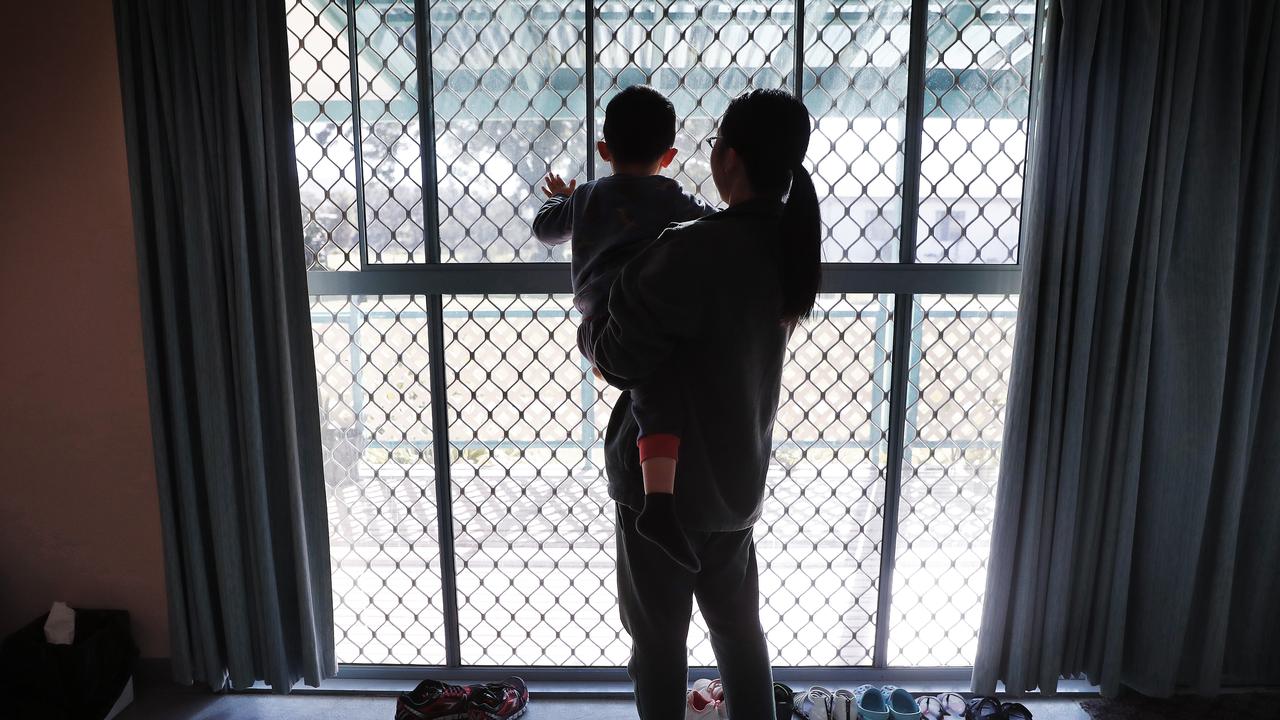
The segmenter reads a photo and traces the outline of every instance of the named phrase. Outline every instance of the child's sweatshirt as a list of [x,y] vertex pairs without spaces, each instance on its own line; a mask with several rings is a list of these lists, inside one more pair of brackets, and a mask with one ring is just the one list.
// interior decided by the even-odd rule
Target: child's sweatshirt
[[[532,225],[535,236],[546,245],[558,245],[571,238],[572,260],[571,266],[575,305],[589,324],[607,320],[610,288],[623,266],[650,244],[671,224],[698,219],[716,211],[684,191],[678,182],[665,176],[610,175],[579,185],[570,196],[555,196],[547,200],[539,210]],[[590,359],[591,347],[584,347],[584,333],[579,333],[579,349]]]

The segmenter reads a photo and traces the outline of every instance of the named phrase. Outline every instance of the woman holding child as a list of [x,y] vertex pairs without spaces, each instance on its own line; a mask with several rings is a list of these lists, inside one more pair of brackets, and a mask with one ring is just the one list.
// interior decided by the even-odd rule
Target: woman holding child
[[[618,584],[621,616],[634,644],[629,667],[641,720],[678,720],[684,717],[687,682],[687,633],[695,596],[706,621],[722,678],[726,706],[734,720],[774,719],[774,697],[768,650],[759,618],[758,572],[752,527],[760,516],[787,340],[792,329],[811,313],[820,280],[820,215],[812,182],[803,164],[812,124],[806,108],[794,96],[779,90],[753,90],[731,101],[712,140],[711,171],[725,209],[711,214],[671,192],[657,172],[672,161],[675,117],[657,124],[662,142],[649,142],[651,159],[621,170],[658,176],[655,181],[601,179],[574,189],[549,178],[548,195],[567,190],[552,215],[539,214],[543,240],[573,236],[575,294],[590,283],[580,280],[579,235],[597,245],[582,261],[625,254],[627,261],[613,269],[605,301],[587,309],[579,343],[608,382],[626,391],[613,411],[605,441],[609,490],[617,505]],[[683,221],[637,247],[635,224],[669,223],[666,212]],[[610,147],[629,143],[611,131],[608,107],[601,156],[610,162]],[[631,232],[631,240],[603,250],[604,244]],[[649,205],[636,205],[628,192]]]

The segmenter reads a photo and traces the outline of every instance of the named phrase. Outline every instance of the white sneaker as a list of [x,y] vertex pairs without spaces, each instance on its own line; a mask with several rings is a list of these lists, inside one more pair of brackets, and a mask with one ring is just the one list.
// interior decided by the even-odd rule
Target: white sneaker
[[728,716],[723,700],[713,698],[705,686],[700,688],[695,685],[694,689],[690,690],[687,696],[685,720],[727,720]]

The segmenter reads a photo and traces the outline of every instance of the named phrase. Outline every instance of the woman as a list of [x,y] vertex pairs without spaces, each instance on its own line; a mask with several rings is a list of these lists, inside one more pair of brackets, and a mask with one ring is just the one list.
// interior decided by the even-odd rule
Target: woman
[[596,365],[610,383],[624,390],[660,370],[675,382],[688,410],[678,472],[677,517],[700,558],[701,571],[689,572],[635,532],[636,510],[643,506],[643,488],[636,446],[637,428],[625,393],[613,411],[605,440],[610,495],[617,503],[619,603],[624,626],[634,640],[630,668],[641,720],[683,719],[687,672],[687,632],[695,595],[706,620],[723,681],[727,706],[734,720],[774,718],[771,668],[759,614],[758,576],[752,528],[760,515],[787,339],[792,328],[812,311],[820,279],[820,215],[812,181],[802,165],[811,129],[809,113],[796,98],[780,90],[755,90],[732,100],[722,119],[710,158],[713,178],[727,209],[695,222],[673,226],[621,273],[610,294],[610,320],[594,339]]

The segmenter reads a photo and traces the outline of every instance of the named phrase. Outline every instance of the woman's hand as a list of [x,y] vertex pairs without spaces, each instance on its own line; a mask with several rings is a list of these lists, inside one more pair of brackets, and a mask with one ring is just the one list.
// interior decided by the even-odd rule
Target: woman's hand
[[544,179],[545,184],[541,191],[549,198],[559,195],[566,196],[571,195],[576,187],[576,179],[571,180],[567,183],[557,174],[549,172]]

